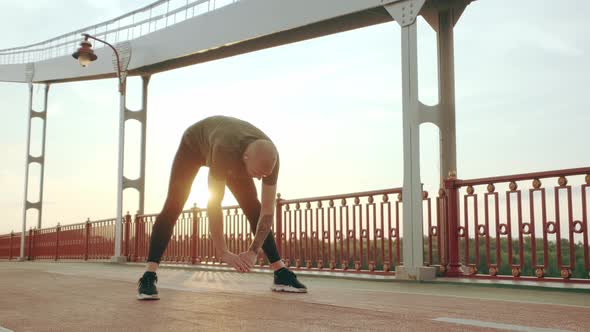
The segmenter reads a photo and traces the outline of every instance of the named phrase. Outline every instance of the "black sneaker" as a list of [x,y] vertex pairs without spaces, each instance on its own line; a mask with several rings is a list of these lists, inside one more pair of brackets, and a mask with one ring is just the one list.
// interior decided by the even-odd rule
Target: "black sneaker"
[[274,272],[274,283],[271,289],[272,291],[283,292],[303,293],[307,293],[307,289],[306,286],[299,282],[295,274],[286,268],[282,268]]
[[140,300],[159,300],[158,292],[157,288],[155,284],[157,281],[157,276],[155,272],[145,272],[143,276],[139,279],[138,284],[138,293],[137,298]]

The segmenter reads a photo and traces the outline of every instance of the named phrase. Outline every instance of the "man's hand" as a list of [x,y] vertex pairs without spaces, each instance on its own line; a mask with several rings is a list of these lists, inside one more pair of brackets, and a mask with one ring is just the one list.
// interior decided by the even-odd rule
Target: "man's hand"
[[249,250],[239,254],[240,259],[250,268],[254,267],[255,263],[256,263],[257,255],[256,253],[250,250]]
[[229,251],[225,251],[222,256],[222,261],[228,264],[234,268],[239,272],[249,272],[249,270],[250,266],[245,262],[241,259],[241,257]]

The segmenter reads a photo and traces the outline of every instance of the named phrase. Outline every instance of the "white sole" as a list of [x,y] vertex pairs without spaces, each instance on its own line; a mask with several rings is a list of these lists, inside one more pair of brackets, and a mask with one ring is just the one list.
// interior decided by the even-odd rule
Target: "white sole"
[[299,293],[307,293],[307,289],[303,288],[299,289],[291,286],[283,285],[273,285],[272,287],[271,285],[271,290],[276,292],[280,292]]
[[156,293],[156,295],[138,294],[137,297],[137,299],[142,300],[159,300],[159,297]]

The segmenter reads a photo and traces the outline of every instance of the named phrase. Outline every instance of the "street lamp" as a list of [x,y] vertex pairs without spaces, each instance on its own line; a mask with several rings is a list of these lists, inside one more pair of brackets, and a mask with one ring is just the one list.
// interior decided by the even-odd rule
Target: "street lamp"
[[92,49],[92,44],[85,38],[80,44],[80,48],[74,53],[71,55],[76,59],[77,59],[82,67],[86,67],[90,62],[94,61],[98,58]]
[[92,48],[92,44],[87,39],[92,39],[102,43],[110,47],[113,51],[115,55],[117,63],[117,75],[119,82],[119,92],[123,94],[125,86],[124,81],[121,76],[121,68],[120,63],[119,54],[115,47],[109,43],[105,41],[95,37],[88,34],[82,34],[84,40],[80,44],[80,46],[76,52],[72,54],[73,58],[77,59],[82,67],[85,67],[89,64],[97,59],[97,56]]
[[123,198],[122,193],[124,188],[123,183],[124,151],[124,137],[126,116],[125,97],[125,86],[126,78],[121,73],[121,67],[119,53],[115,47],[107,42],[97,38],[88,34],[82,34],[84,40],[80,43],[80,47],[72,56],[79,61],[80,65],[84,67],[97,59],[97,56],[92,49],[92,45],[87,39],[92,39],[102,43],[110,47],[113,51],[115,55],[117,64],[117,76],[119,84],[120,103],[119,112],[119,140],[118,163],[118,177],[117,184],[118,188],[117,195],[117,213],[115,225],[115,242],[114,255],[110,260],[120,262],[126,261],[125,257],[121,255],[122,229],[122,208]]

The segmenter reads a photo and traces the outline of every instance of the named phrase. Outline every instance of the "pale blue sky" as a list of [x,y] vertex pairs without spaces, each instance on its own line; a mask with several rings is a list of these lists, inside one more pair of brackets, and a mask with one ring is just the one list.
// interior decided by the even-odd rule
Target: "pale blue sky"
[[[147,150],[146,212],[157,213],[163,202],[172,158],[183,130],[195,121],[212,114],[227,114],[247,119],[268,133],[278,145],[283,160],[278,189],[284,197],[291,198],[387,188],[401,186],[403,173],[401,107],[400,30],[395,22],[375,26],[154,75],[150,83]],[[587,96],[590,73],[590,23],[585,16],[590,7],[587,1],[569,1],[568,6],[554,7],[555,1],[537,1],[479,0],[468,6],[455,31],[456,100],[458,173],[461,179],[566,168],[590,166],[589,140],[590,102]],[[44,226],[82,222],[88,217],[92,219],[109,218],[115,216],[118,100],[116,81],[110,80],[57,84],[50,88],[46,152]],[[74,8],[72,1],[3,1],[0,5],[0,29],[4,31],[0,49],[32,43],[114,17],[146,4],[151,1],[79,1]],[[22,220],[27,110],[27,88],[25,84],[0,83],[1,114],[0,131],[0,234],[20,230]],[[420,97],[425,104],[437,103],[435,34],[422,19],[419,23]],[[424,125],[421,137],[423,183],[434,192],[438,185],[438,134],[433,126]],[[131,139],[127,146],[126,175],[131,178],[137,176],[138,143]],[[198,176],[188,204],[204,205],[205,172]],[[134,77],[129,84],[129,108],[139,108],[140,80]],[[134,211],[137,207],[137,194],[132,190],[126,190],[124,209]],[[36,169],[32,167],[30,187],[36,189]],[[138,132],[138,126],[131,121],[128,138]],[[35,96],[39,101],[43,90],[35,88]]]

